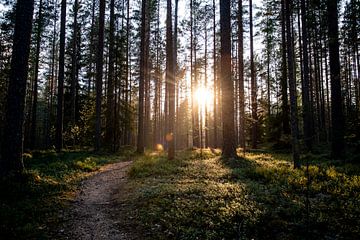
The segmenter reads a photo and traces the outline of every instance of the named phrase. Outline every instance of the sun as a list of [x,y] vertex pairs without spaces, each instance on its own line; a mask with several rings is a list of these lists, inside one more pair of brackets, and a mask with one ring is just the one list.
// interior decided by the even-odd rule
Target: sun
[[195,99],[197,103],[201,106],[205,106],[211,104],[213,99],[213,95],[211,91],[207,88],[203,86],[200,86],[196,89],[195,94]]

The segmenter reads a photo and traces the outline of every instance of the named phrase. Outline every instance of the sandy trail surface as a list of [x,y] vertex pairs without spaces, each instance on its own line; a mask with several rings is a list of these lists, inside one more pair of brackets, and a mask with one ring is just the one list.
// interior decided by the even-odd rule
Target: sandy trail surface
[[79,190],[69,210],[64,215],[64,226],[59,231],[60,238],[65,239],[94,240],[125,240],[136,239],[134,235],[127,232],[121,226],[126,216],[121,216],[121,205],[118,200],[122,190],[127,181],[126,173],[132,162],[119,162],[102,167],[99,171],[89,178],[81,183]]

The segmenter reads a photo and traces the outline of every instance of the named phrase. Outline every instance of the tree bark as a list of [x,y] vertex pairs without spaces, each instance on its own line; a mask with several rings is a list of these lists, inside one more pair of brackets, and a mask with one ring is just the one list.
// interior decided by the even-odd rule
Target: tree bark
[[30,43],[32,24],[32,20],[34,8],[34,0],[18,0],[16,6],[16,13],[11,64],[6,109],[6,119],[2,143],[0,163],[0,171],[1,175],[8,175],[12,173],[19,174],[23,171],[24,167],[22,156],[23,150],[23,126],[25,106],[26,85],[28,74],[28,63],[30,48]]
[[308,43],[307,20],[307,16],[306,9],[305,0],[301,0],[301,15],[302,29],[302,33],[303,63],[303,71],[302,94],[303,116],[304,126],[303,124],[304,134],[304,138],[306,146],[308,151],[312,151],[312,134],[311,125],[312,127],[311,121],[310,102],[309,83],[310,79],[309,72],[308,47]]
[[115,100],[114,89],[115,81],[114,77],[115,51],[115,42],[114,38],[115,30],[115,0],[110,0],[110,17],[109,40],[109,59],[108,82],[107,100],[106,117],[106,129],[105,136],[106,144],[113,152],[115,149],[115,143],[114,134],[116,130],[115,127]]
[[103,64],[104,58],[103,54],[104,50],[104,33],[105,11],[105,0],[100,0],[99,11],[99,17],[98,40],[97,46],[96,67],[96,105],[95,140],[95,151],[99,151],[101,146],[101,106],[102,100],[103,68]]
[[281,54],[282,52],[281,69],[281,99],[282,103],[281,107],[282,111],[282,130],[283,134],[287,135],[290,134],[289,117],[288,93],[287,90],[288,89],[287,82],[287,66],[286,41],[285,10],[285,0],[281,0],[281,29],[282,35],[281,33],[282,43],[282,47]]
[[223,129],[223,148],[222,155],[224,158],[228,158],[237,157],[236,153],[234,123],[234,95],[233,82],[231,76],[231,31],[230,20],[231,22],[230,13],[230,0],[220,0],[220,23],[221,45],[221,78],[222,86],[221,84],[222,96],[222,115],[226,117],[222,117]]
[[342,107],[341,83],[340,80],[340,69],[339,48],[338,19],[337,0],[327,0],[328,25],[329,43],[329,47],[330,73],[331,95],[331,100],[332,108],[331,106],[332,133],[332,137],[331,150],[333,158],[339,158],[343,157],[345,148],[344,137],[344,119]]
[[288,75],[290,98],[291,124],[292,146],[292,151],[294,166],[294,168],[300,168],[299,155],[298,131],[297,101],[295,71],[293,51],[294,46],[293,45],[293,35],[291,31],[291,14],[292,10],[290,7],[290,0],[285,0],[286,4],[286,25],[287,47],[287,57],[288,71]]
[[65,33],[66,23],[66,0],[62,0],[61,4],[61,8],[60,39],[59,62],[58,85],[57,108],[57,113],[56,136],[56,149],[59,153],[62,150],[63,146],[63,115],[64,93],[64,82],[65,48],[65,37],[66,31]]
[[243,9],[242,0],[238,0],[238,71],[239,77],[238,79],[239,83],[238,82],[239,93],[239,143],[242,148],[245,148],[245,106],[244,85],[244,64],[243,53],[244,49],[243,44],[243,31],[244,33],[243,24]]
[[174,70],[173,44],[172,21],[172,7],[171,0],[167,0],[167,7],[166,30],[166,88],[168,89],[169,99],[169,121],[168,132],[166,138],[168,142],[168,159],[170,160],[174,159],[175,155],[174,127],[175,119],[175,93]]
[[37,127],[37,114],[38,92],[38,80],[39,66],[40,54],[41,38],[43,19],[43,2],[44,1],[40,0],[39,5],[39,10],[37,22],[36,42],[35,65],[34,81],[33,94],[33,99],[32,116],[31,125],[30,142],[30,146],[32,150],[36,147],[37,141],[36,131]]
[[249,1],[250,24],[250,60],[251,82],[251,103],[252,109],[251,107],[252,113],[252,130],[251,128],[252,134],[252,148],[256,149],[257,148],[258,136],[258,125],[257,104],[257,88],[255,67],[254,58],[253,36],[253,11],[252,0]]
[[140,49],[141,53],[140,60],[140,78],[139,87],[138,120],[138,125],[137,148],[137,152],[141,154],[145,153],[144,152],[144,105],[145,73],[146,61],[145,57],[146,39],[146,16],[147,2],[146,0],[142,0],[141,21],[141,36]]

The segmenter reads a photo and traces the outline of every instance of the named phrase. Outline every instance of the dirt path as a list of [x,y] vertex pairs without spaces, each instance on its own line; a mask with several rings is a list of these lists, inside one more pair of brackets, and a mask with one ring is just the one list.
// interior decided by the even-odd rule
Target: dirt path
[[104,167],[93,176],[83,182],[80,187],[81,191],[77,195],[74,202],[65,218],[67,219],[64,228],[60,232],[60,233],[64,239],[94,240],[125,240],[134,239],[134,235],[127,233],[121,229],[119,218],[126,218],[119,215],[121,206],[117,203],[117,199],[121,193],[121,188],[127,183],[126,172],[131,162],[118,162],[120,163],[111,164]]

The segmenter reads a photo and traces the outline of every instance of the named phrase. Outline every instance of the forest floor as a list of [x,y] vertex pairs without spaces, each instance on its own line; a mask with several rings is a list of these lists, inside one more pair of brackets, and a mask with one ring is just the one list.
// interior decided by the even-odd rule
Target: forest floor
[[74,201],[67,212],[63,216],[63,224],[59,230],[59,238],[64,239],[95,240],[125,240],[136,239],[133,233],[127,233],[121,225],[122,221],[119,221],[119,217],[122,207],[118,205],[116,200],[123,194],[123,187],[127,182],[127,172],[129,165],[133,162],[120,162],[103,166],[91,177],[82,182],[77,193]]
[[[290,154],[264,150],[248,151],[245,156],[239,150],[237,159],[222,159],[219,150],[211,149],[178,151],[174,160],[167,160],[166,153],[149,151],[143,156],[135,155],[131,148],[114,155],[104,154],[97,154],[87,151],[64,152],[59,154],[54,152],[37,152],[25,156],[25,165],[27,170],[22,180],[0,180],[0,203],[0,239],[102,239],[107,240],[200,239],[212,240],[225,239],[360,239],[360,166],[358,162],[333,161],[325,154],[310,154],[302,156],[302,168],[294,169]],[[310,165],[307,171],[306,162]]]
[[[86,150],[66,151],[59,153],[52,151],[40,151],[24,154],[24,162],[26,170],[20,178],[0,178],[0,239],[99,239],[103,239],[101,235],[96,238],[90,235],[103,229],[106,234],[120,234],[124,232],[114,232],[116,223],[111,217],[114,209],[122,209],[112,202],[112,195],[118,193],[119,189],[126,180],[126,170],[133,155],[133,150],[124,148],[118,154],[96,153]],[[74,238],[73,233],[79,237]]]

